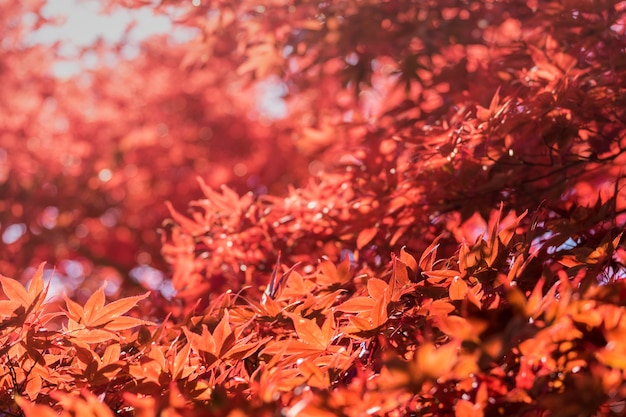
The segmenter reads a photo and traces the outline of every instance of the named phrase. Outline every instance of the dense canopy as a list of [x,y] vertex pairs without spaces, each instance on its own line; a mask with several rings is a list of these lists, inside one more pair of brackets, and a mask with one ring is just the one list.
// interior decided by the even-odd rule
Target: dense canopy
[[622,415],[626,406],[625,224],[626,220],[626,1],[493,0],[187,1],[102,0],[103,12],[148,8],[193,35],[183,39],[167,33],[142,40],[137,54],[128,54],[133,26],[117,44],[102,40],[78,50],[78,74],[60,77],[53,69],[63,58],[64,44],[42,45],[28,41],[28,34],[57,21],[47,14],[43,0],[1,2],[0,31],[0,274],[0,318],[0,410],[9,416],[95,415],[242,416],[535,416]]

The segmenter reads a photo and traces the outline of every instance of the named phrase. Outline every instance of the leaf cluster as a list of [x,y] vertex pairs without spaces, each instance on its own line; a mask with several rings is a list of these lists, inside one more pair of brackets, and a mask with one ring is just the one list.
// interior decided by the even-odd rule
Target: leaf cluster
[[540,246],[529,253],[526,246],[535,237],[517,233],[525,215],[494,223],[488,234],[471,244],[463,243],[452,257],[441,258],[436,240],[418,257],[403,249],[374,274],[356,272],[347,257],[339,265],[324,259],[310,272],[276,263],[268,285],[262,292],[248,287],[214,296],[206,307],[199,307],[180,319],[169,318],[158,324],[123,315],[148,295],[125,298],[106,304],[103,289],[96,292],[82,306],[66,298],[63,311],[48,311],[42,267],[26,289],[8,277],[1,280],[6,299],[2,301],[2,399],[12,415],[71,415],[89,411],[94,415],[272,415],[278,411],[287,415],[458,415],[529,415],[546,409],[553,415],[617,415],[626,394],[624,340],[624,281],[615,279],[599,286],[597,276],[623,266],[623,235],[608,233],[592,252],[588,246],[556,251],[551,257],[557,261],[538,270],[534,262],[545,253]]

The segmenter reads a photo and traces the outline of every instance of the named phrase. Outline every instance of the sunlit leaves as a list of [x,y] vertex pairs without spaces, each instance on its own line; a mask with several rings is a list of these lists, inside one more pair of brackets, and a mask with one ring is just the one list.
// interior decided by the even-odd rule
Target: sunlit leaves
[[358,249],[361,249],[371,242],[371,240],[375,237],[378,232],[378,228],[374,227],[364,229],[360,232],[359,233],[357,237],[356,245]]
[[348,300],[337,307],[337,310],[349,313],[360,313],[365,311],[369,311],[373,308],[376,303],[376,299],[369,297],[355,297]]
[[334,335],[334,326],[332,322],[332,317],[327,317],[321,329],[314,321],[292,314],[287,314],[293,322],[296,333],[299,339],[313,347],[322,351],[327,349],[331,342]]
[[[123,403],[145,409],[191,409],[214,399],[217,391],[236,399],[237,386],[246,388],[254,398],[289,398],[297,387],[308,386],[337,397],[336,408],[346,410],[339,399],[353,390],[341,382],[345,374],[355,373],[357,379],[376,360],[381,366],[379,373],[370,375],[369,395],[392,395],[400,399],[406,394],[428,390],[424,403],[435,400],[448,405],[455,415],[477,415],[493,411],[491,397],[500,405],[533,400],[525,393],[539,385],[550,392],[560,392],[563,378],[575,377],[588,365],[588,348],[604,369],[623,369],[621,342],[623,306],[610,304],[605,293],[592,286],[587,289],[573,287],[562,270],[558,281],[548,287],[543,277],[528,292],[516,285],[527,271],[516,267],[516,260],[502,266],[502,273],[512,274],[508,283],[498,276],[476,278],[492,253],[472,250],[486,244],[481,239],[473,246],[461,245],[453,257],[444,260],[433,257],[421,263],[433,269],[420,271],[425,279],[417,278],[418,264],[406,251],[391,257],[382,278],[371,276],[354,277],[354,287],[347,285],[352,276],[349,264],[323,260],[317,270],[303,276],[297,266],[287,271],[274,292],[251,293],[234,306],[231,299],[216,298],[206,315],[190,317],[186,325],[170,324],[156,328],[151,323],[123,315],[148,295],[120,299],[107,304],[103,286],[82,305],[65,297],[67,321],[62,332],[36,332],[23,341],[15,339],[7,354],[31,370],[17,379],[24,382],[20,404],[25,413],[48,411],[38,404],[47,381],[57,379],[67,385],[84,379],[94,386],[132,383],[132,392],[141,392],[144,398],[123,394]],[[503,256],[523,258],[515,247],[506,246],[499,240]],[[9,294],[23,301],[29,292],[12,285]],[[511,367],[507,381],[494,378],[501,366]],[[465,267],[461,278],[461,261],[474,253],[475,267]],[[102,406],[91,404],[89,394],[74,397],[95,410]],[[166,397],[152,396],[162,389],[181,394]],[[381,398],[379,403],[393,411],[403,402],[387,403]],[[36,282],[33,291],[43,291]],[[311,293],[298,293],[296,289],[305,289]],[[107,401],[105,411],[115,402]],[[141,332],[132,328],[141,323]],[[425,250],[433,254],[435,245]],[[400,356],[395,349],[406,349]],[[337,285],[346,287],[331,292]],[[385,342],[384,350],[376,346]],[[317,305],[309,299],[320,299]]]
[[[54,80],[27,47],[11,48],[17,20],[8,2],[2,81],[9,101],[2,103],[2,148],[0,152],[2,267],[22,269],[44,258],[63,260],[64,312],[58,312],[57,300],[47,302],[42,268],[36,271],[27,290],[18,280],[0,278],[0,401],[11,415],[90,412],[95,415],[444,415],[600,415],[624,397],[624,194],[621,188],[624,144],[624,6],[618,5],[523,1],[445,4],[413,2],[242,2],[163,2],[160,8],[201,33],[192,43],[146,40],[138,57],[91,70],[80,82]],[[161,229],[164,262],[147,277],[133,273],[160,261],[154,229],[168,216]],[[85,276],[112,280],[109,293]],[[260,100],[268,86],[281,94],[267,102]],[[139,285],[168,297],[137,295]],[[101,43],[96,55],[108,56],[115,50]],[[268,108],[280,108],[283,119],[268,117]],[[144,0],[123,2],[140,7]]]
[[8,301],[0,301],[1,315],[10,315],[18,308],[23,309],[26,313],[37,312],[43,303],[47,293],[47,288],[44,289],[43,272],[44,265],[42,263],[35,273],[27,290],[17,281],[7,277],[0,276],[0,282],[4,294],[8,297]]
[[452,279],[449,290],[449,295],[451,300],[463,300],[468,292],[468,286],[466,282],[462,279],[457,276]]
[[348,300],[337,307],[337,310],[350,313],[357,313],[353,316],[349,316],[349,321],[355,326],[347,329],[348,331],[353,332],[369,331],[377,328],[387,321],[388,317],[388,308],[391,297],[391,291],[388,284],[382,280],[375,278],[370,278],[367,282],[367,286],[368,296],[355,297]]
[[406,251],[405,247],[402,247],[400,251],[400,259],[411,271],[416,272],[418,267],[417,263],[414,257]]
[[135,307],[138,302],[148,297],[149,293],[139,296],[124,298],[113,302],[105,306],[105,300],[104,287],[101,287],[89,298],[83,307],[66,297],[65,298],[68,316],[72,322],[90,328],[101,328],[113,332],[128,329],[149,322],[136,318],[121,315]]

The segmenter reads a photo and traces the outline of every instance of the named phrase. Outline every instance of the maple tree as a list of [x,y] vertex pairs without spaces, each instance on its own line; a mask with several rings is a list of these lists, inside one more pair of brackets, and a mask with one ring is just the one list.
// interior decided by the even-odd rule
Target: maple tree
[[[626,406],[625,273],[623,168],[625,160],[626,2],[472,1],[203,2],[149,4],[156,12],[174,15],[177,25],[195,29],[197,37],[181,42],[162,36],[144,41],[137,58],[123,58],[123,45],[95,44],[82,52],[101,57],[100,65],[76,78],[60,79],[49,74],[58,50],[23,44],[20,16],[33,11],[36,25],[47,24],[39,12],[43,2],[6,2],[3,86],[16,100],[3,102],[1,176],[2,272],[29,283],[0,276],[0,405],[5,416],[141,415],[432,416],[622,415]],[[64,279],[65,297],[57,297],[43,261],[48,261]],[[105,7],[146,7],[144,0],[108,1]],[[280,89],[281,97],[261,101],[268,88]],[[114,68],[105,64],[110,53],[118,57]],[[271,107],[284,105],[284,115],[273,114]]]

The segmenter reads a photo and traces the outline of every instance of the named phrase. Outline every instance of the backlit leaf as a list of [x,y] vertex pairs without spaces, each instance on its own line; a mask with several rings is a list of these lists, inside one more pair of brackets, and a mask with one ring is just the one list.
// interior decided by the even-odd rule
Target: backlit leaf
[[191,343],[186,343],[174,356],[170,357],[170,369],[173,381],[182,378],[185,370],[185,366],[189,357],[191,347]]
[[414,272],[417,272],[418,266],[417,262],[413,256],[406,251],[405,247],[402,247],[400,251],[400,260]]
[[84,311],[82,306],[72,300],[65,294],[63,296],[66,304],[67,310],[67,316],[72,320],[76,322],[80,322],[84,316]]
[[358,313],[366,311],[371,311],[375,304],[376,304],[376,300],[370,297],[355,297],[347,300],[343,303],[335,308],[337,311],[341,311],[351,313]]
[[107,330],[114,331],[119,331],[129,329],[137,326],[144,325],[152,325],[153,323],[140,319],[132,317],[122,316],[110,320],[105,322],[104,326]]
[[519,273],[522,271],[524,262],[525,260],[523,256],[518,256],[515,260],[507,275],[505,283],[507,286],[512,284],[514,280],[518,277]]
[[3,316],[11,316],[15,313],[18,308],[23,308],[21,303],[17,301],[7,300],[0,300],[0,315]]
[[402,261],[395,257],[394,258],[393,268],[394,267],[393,273],[393,277],[400,288],[410,282],[407,270],[407,265]]
[[318,277],[318,282],[324,282],[324,284],[328,286],[337,285],[341,285],[347,282],[351,278],[350,273],[350,261],[349,257],[347,257],[336,267],[334,263],[327,259],[322,259],[320,262],[320,271],[322,272],[321,277]]
[[93,293],[85,303],[84,307],[84,319],[85,323],[90,323],[98,317],[100,311],[103,309],[105,302],[104,285],[97,290]]
[[213,332],[213,337],[215,341],[216,346],[216,350],[219,356],[223,356],[230,347],[230,345],[232,342],[232,330],[230,326],[229,319],[229,314],[228,309],[224,309],[222,318],[216,327]]
[[466,282],[461,278],[457,276],[453,278],[449,288],[449,295],[451,300],[464,300],[468,291],[468,286]]
[[44,286],[43,274],[45,263],[41,263],[31,279],[31,281],[28,290],[28,294],[30,302],[28,309],[30,311],[39,311],[41,307],[45,300],[46,294],[47,296],[49,286],[51,281],[50,280],[47,287]]
[[69,336],[83,343],[92,344],[96,344],[105,342],[111,340],[119,338],[114,332],[97,329],[82,329],[70,330],[68,333]]
[[330,384],[328,373],[323,372],[312,360],[306,358],[298,363],[298,368],[301,374],[306,378],[307,382],[310,386],[319,388],[323,389],[327,389]]
[[292,320],[297,334],[300,339],[311,346],[324,351],[328,346],[330,342],[317,324],[313,321],[294,314],[288,313],[287,314]]
[[40,375],[35,373],[29,377],[25,387],[25,391],[28,396],[30,400],[35,400],[39,394],[41,390],[42,386],[42,379]]
[[106,364],[110,364],[119,360],[121,352],[121,348],[119,343],[114,343],[106,347],[104,354],[102,356],[102,363],[106,365]]
[[136,306],[138,302],[148,297],[150,293],[149,292],[139,296],[129,297],[117,300],[101,308],[100,310],[93,313],[89,322],[89,326],[96,327],[103,325],[110,322],[114,319],[120,316]]
[[376,301],[371,313],[373,327],[378,327],[384,323],[388,320],[388,307],[390,299],[390,292],[387,288],[383,290],[382,294],[379,294],[379,297]]
[[372,228],[367,228],[360,231],[357,237],[356,243],[357,249],[361,249],[371,242],[378,232],[378,227],[370,227]]
[[335,335],[335,321],[334,316],[332,312],[328,312],[325,317],[324,323],[323,323],[321,328],[324,341],[330,344],[333,339]]
[[426,249],[421,256],[419,262],[419,266],[422,270],[427,271],[432,271],[432,266],[436,258],[437,253],[437,249],[439,245],[438,242],[442,236],[438,236]]
[[250,356],[255,353],[258,348],[268,342],[271,338],[269,336],[262,340],[255,342],[249,342],[254,338],[255,334],[251,334],[238,340],[236,344],[231,347],[223,356],[231,359],[240,361]]
[[384,281],[380,279],[376,278],[370,278],[367,282],[367,286],[369,295],[373,298],[378,300],[378,299],[382,298],[385,294],[389,292],[389,288],[388,284]]
[[28,308],[32,302],[32,298],[26,290],[18,281],[2,276],[0,276],[0,283],[4,292],[11,301],[14,301],[19,303],[26,308]]
[[347,326],[342,329],[347,332],[352,332],[356,333],[356,332],[373,330],[375,327],[371,319],[366,318],[357,316],[349,316],[348,318],[351,323],[356,329],[349,329]]
[[483,293],[481,290],[482,286],[480,283],[468,290],[466,294],[468,300],[473,304],[479,309],[482,309],[482,302],[481,300]]
[[176,211],[170,201],[166,201],[165,203],[172,217],[176,222],[182,226],[182,228],[193,236],[200,235],[205,231],[203,226],[189,219]]
[[447,301],[443,300],[435,300],[429,305],[425,305],[431,315],[447,315],[452,312],[456,309],[454,305]]
[[543,288],[545,280],[542,276],[538,281],[529,297],[528,297],[526,305],[526,315],[530,317],[535,315],[534,314],[538,308],[543,298]]

